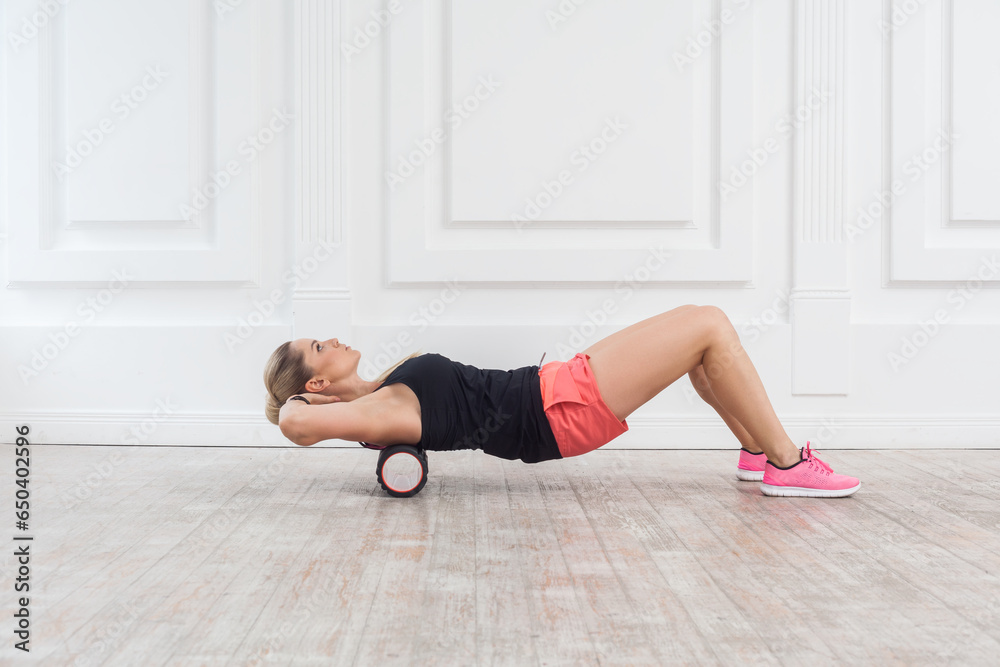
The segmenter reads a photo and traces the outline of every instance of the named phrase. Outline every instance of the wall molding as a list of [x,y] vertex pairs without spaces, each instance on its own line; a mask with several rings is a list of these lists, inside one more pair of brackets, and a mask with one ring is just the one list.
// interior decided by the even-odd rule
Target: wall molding
[[793,265],[790,304],[792,332],[791,357],[791,387],[794,395],[845,395],[849,392],[851,292],[848,288],[848,259],[843,237],[845,207],[846,169],[845,99],[847,94],[845,51],[844,45],[846,0],[797,0],[795,7],[795,79],[793,90],[794,116],[813,106],[810,102],[819,94],[820,107],[796,132],[792,183]]
[[[62,197],[51,167],[56,117],[55,104],[61,91],[59,65],[64,58],[69,16],[62,11],[19,52],[19,66],[8,73],[4,95],[22,100],[15,115],[8,114],[3,118],[9,140],[4,151],[8,162],[18,156],[17,169],[5,168],[7,192],[19,192],[19,198],[7,200],[8,216],[20,222],[8,230],[9,286],[15,288],[80,287],[108,282],[113,268],[127,268],[135,277],[129,287],[153,286],[259,287],[261,278],[260,227],[261,183],[258,160],[250,164],[250,185],[245,199],[220,197],[200,213],[201,226],[167,220],[145,227],[133,221],[73,221],[65,227],[87,233],[70,235],[58,227]],[[209,162],[217,147],[232,138],[219,135],[218,127],[260,126],[261,24],[262,3],[251,3],[245,24],[212,22],[208,14],[212,8],[193,0],[187,4],[192,13],[188,28],[192,83],[188,109],[192,112],[190,183],[203,188],[214,165]],[[241,63],[249,63],[248,76],[227,76],[227,72],[210,74],[219,64],[211,55],[225,51]],[[229,107],[209,106],[211,82],[218,84],[214,92],[229,100]]]
[[342,86],[341,58],[338,35],[344,22],[340,13],[346,2],[331,3],[327,0],[297,0],[294,7],[295,97],[298,114],[296,126],[295,188],[294,193],[296,229],[299,242],[322,240],[336,244],[342,243],[342,182],[341,155],[345,152],[341,133],[343,109],[341,104]]
[[[955,99],[953,93],[955,51],[956,42],[955,25],[955,0],[942,0],[942,55],[943,61],[941,74],[942,118],[941,126],[945,128],[954,127],[953,119],[955,106]],[[974,228],[993,227],[1000,223],[1000,219],[955,219],[954,201],[952,184],[955,180],[953,165],[953,152],[949,150],[941,153],[941,206],[942,226],[956,228],[970,227]],[[994,25],[994,29],[1000,28],[1000,25]]]
[[[934,148],[934,141],[950,141],[954,111],[954,80],[952,66],[955,48],[963,41],[954,31],[953,0],[943,0],[939,12],[920,11],[908,21],[907,30],[891,30],[883,41],[883,165],[882,192],[890,192],[897,181],[906,187],[905,196],[901,196],[881,214],[886,235],[888,274],[885,286],[901,288],[937,286],[942,287],[977,278],[976,273],[983,261],[1000,253],[1000,234],[995,220],[962,220],[952,225],[952,150],[943,151],[940,158],[929,165],[921,180],[912,183],[904,167],[915,153]],[[966,128],[956,141],[975,141],[975,128]],[[890,25],[893,5],[883,4],[883,23]],[[993,272],[982,282],[1000,284],[1000,272]]]
[[[202,187],[209,179],[212,150],[211,142],[216,138],[214,118],[208,115],[216,110],[207,103],[213,92],[209,90],[212,70],[216,65],[217,35],[209,21],[211,7],[196,0],[189,0],[189,74],[193,82],[188,107],[189,118],[193,119],[188,136],[190,150],[188,192]],[[66,60],[64,52],[67,28],[65,16],[55,22],[59,29],[40,31],[39,74],[39,161],[41,165],[40,248],[51,249],[61,231],[56,224],[54,203],[64,199],[65,187],[61,188],[56,184],[49,160],[55,140],[54,84],[65,77],[53,77],[53,66]],[[145,232],[155,230],[210,228],[218,224],[216,206],[210,206],[193,220],[177,219],[151,221],[119,220],[74,220],[67,217],[63,229],[120,229],[131,228]],[[171,237],[169,242],[176,244],[180,238],[196,247],[201,240],[198,236],[191,235],[183,237]],[[55,36],[63,41],[58,48],[54,47]],[[160,239],[153,239],[148,243],[152,248]],[[259,73],[259,65],[255,62],[254,72]]]
[[814,299],[837,299],[850,298],[851,294],[851,290],[846,288],[840,289],[823,289],[801,288],[792,288],[789,296],[794,297]]
[[[514,223],[507,224],[512,238],[501,240],[490,222],[452,219],[449,150],[439,150],[425,160],[419,173],[393,191],[383,182],[383,201],[387,213],[388,287],[409,287],[444,282],[456,276],[466,285],[511,287],[509,280],[533,284],[614,286],[625,273],[640,265],[648,252],[637,239],[647,239],[642,230],[630,237],[627,221],[619,230],[616,219],[605,221],[635,243],[625,248],[607,248],[599,241],[588,247],[570,247],[579,243],[542,248],[529,231],[514,240]],[[722,202],[718,185],[721,164],[734,167],[746,158],[746,147],[754,145],[753,117],[744,111],[753,107],[754,87],[753,62],[744,55],[754,47],[752,7],[742,19],[731,24],[711,45],[709,61],[699,68],[692,89],[696,108],[708,107],[705,122],[710,146],[696,145],[695,152],[706,148],[711,154],[696,174],[695,185],[703,194],[693,207],[703,217],[693,222],[707,232],[697,245],[679,242],[677,248],[670,248],[669,234],[683,234],[685,225],[662,223],[670,259],[648,283],[653,284],[711,284],[737,287],[753,281],[753,242],[754,188],[746,187]],[[422,136],[444,116],[449,89],[449,72],[451,51],[447,0],[422,0],[395,18],[385,41],[388,108],[384,160],[387,170],[399,156],[413,151],[413,138]],[[545,225],[567,235],[582,231],[563,221]],[[718,18],[720,7],[717,2],[702,2],[698,8]],[[509,269],[515,264],[521,267],[515,277]]]
[[309,287],[298,287],[292,295],[293,338],[305,337],[324,338],[333,334],[352,338],[352,292],[350,288],[350,248],[343,235],[343,217],[346,210],[343,162],[350,155],[342,128],[346,110],[341,42],[347,3],[322,0],[295,0],[293,35],[296,123],[294,164],[295,182],[293,193],[295,219],[293,244],[297,263],[308,269],[308,262],[322,258],[315,273],[308,278]]
[[796,7],[796,52],[794,96],[796,111],[806,107],[806,102],[819,92],[821,97],[832,91],[832,101],[824,101],[816,114],[800,128],[797,135],[793,195],[794,199],[793,216],[797,223],[797,240],[808,243],[840,243],[843,239],[846,173],[845,165],[846,141],[844,118],[846,93],[845,78],[846,69],[844,43],[846,0],[798,0]]
[[352,290],[348,288],[331,288],[327,289],[317,288],[301,288],[294,291],[294,296],[295,300],[310,301],[348,301],[353,298]]

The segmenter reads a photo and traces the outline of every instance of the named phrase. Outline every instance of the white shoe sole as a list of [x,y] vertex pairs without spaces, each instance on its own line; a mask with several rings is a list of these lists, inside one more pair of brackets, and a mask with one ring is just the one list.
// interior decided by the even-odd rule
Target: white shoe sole
[[825,498],[836,497],[843,497],[851,495],[861,487],[860,481],[856,486],[845,489],[833,490],[808,488],[802,487],[778,486],[762,483],[760,487],[763,494],[768,496],[803,497],[821,497]]
[[764,471],[751,471],[743,470],[738,468],[736,472],[737,478],[742,481],[760,481],[763,479]]

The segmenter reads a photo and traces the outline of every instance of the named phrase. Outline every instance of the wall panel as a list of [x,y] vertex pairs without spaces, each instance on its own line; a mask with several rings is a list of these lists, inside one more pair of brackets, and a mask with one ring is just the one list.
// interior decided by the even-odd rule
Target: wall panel
[[[8,108],[10,126],[19,129],[9,137],[8,162],[9,216],[18,223],[10,227],[10,282],[16,286],[105,282],[114,268],[129,272],[139,284],[197,283],[253,286],[259,284],[259,192],[252,192],[253,177],[234,178],[259,169],[254,141],[273,112],[262,110],[254,92],[260,88],[259,3],[227,21],[219,20],[208,4],[197,2],[161,2],[142,7],[109,1],[65,6],[11,58],[7,81],[7,98],[19,101]],[[6,3],[8,21],[38,9],[35,2]],[[273,127],[287,125],[279,116]]]
[[890,79],[884,91],[889,152],[887,171],[882,191],[896,195],[886,216],[890,221],[890,280],[948,283],[978,279],[994,284],[1000,283],[1000,269],[993,267],[1000,250],[1000,216],[996,215],[996,155],[1000,147],[1000,135],[995,126],[995,111],[1000,105],[996,92],[998,55],[990,45],[1000,19],[994,3],[983,0],[928,0],[922,10],[908,19],[905,28],[890,32],[886,44]]
[[[752,61],[742,55],[754,47],[751,16],[729,27],[693,65],[679,72],[662,44],[719,17],[719,7],[707,2],[667,7],[657,2],[634,6],[629,21],[614,22],[615,8],[594,9],[552,34],[535,2],[505,3],[502,20],[470,3],[424,0],[411,3],[394,21],[386,40],[388,112],[386,170],[390,285],[401,285],[455,279],[482,284],[532,281],[550,284],[579,281],[615,283],[623,267],[637,265],[652,248],[670,251],[670,260],[652,277],[654,282],[748,282],[752,277],[751,235],[754,194],[750,187],[723,198],[720,194],[720,166],[744,160],[743,149],[753,143],[751,117],[745,113],[753,96]],[[592,158],[578,149],[592,142],[603,151]],[[592,47],[599,38],[603,45],[597,54]]]

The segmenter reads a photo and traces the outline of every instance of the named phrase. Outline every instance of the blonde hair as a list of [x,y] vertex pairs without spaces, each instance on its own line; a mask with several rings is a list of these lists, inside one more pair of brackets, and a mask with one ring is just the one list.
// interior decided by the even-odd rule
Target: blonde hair
[[[290,396],[305,392],[305,385],[313,375],[312,370],[305,361],[305,355],[300,351],[292,347],[291,340],[282,344],[272,353],[264,368],[263,379],[267,392],[265,415],[272,424],[278,425],[280,409]],[[380,384],[397,368],[406,361],[420,355],[422,351],[418,350],[397,362],[378,376],[375,381]]]

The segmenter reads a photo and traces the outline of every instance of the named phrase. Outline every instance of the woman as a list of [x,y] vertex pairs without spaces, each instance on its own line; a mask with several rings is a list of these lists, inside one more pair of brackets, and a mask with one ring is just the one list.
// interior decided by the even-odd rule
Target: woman
[[798,450],[779,423],[758,375],[727,316],[718,307],[686,305],[644,320],[609,336],[568,360],[504,371],[467,366],[437,354],[411,355],[373,381],[365,381],[356,373],[361,353],[332,339],[327,341],[300,339],[283,344],[272,354],[263,374],[269,395],[267,415],[293,443],[306,446],[332,438],[382,445],[409,443],[430,450],[481,449],[488,454],[531,463],[579,455],[597,448],[628,430],[627,416],[686,373],[701,397],[717,411],[742,445],[736,476],[744,481],[760,481],[763,494],[782,496],[840,497],[851,495],[861,486],[857,478],[834,473],[808,446]]

